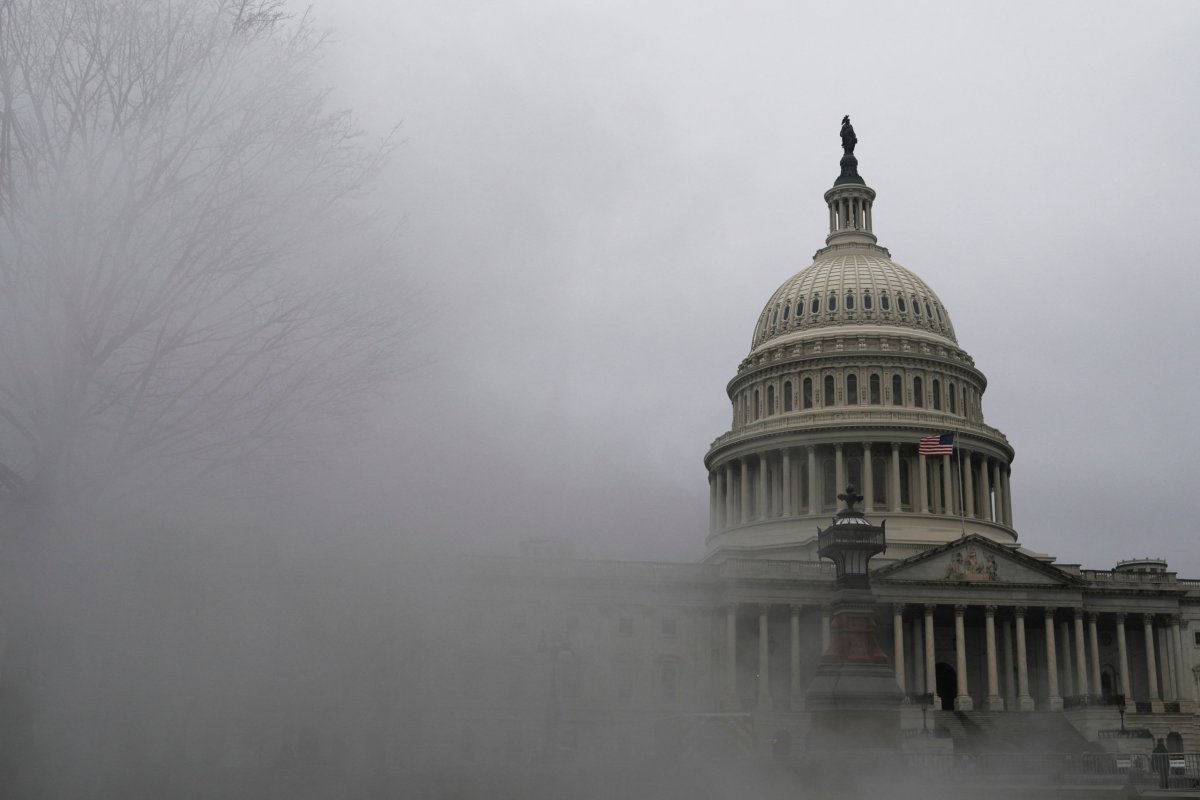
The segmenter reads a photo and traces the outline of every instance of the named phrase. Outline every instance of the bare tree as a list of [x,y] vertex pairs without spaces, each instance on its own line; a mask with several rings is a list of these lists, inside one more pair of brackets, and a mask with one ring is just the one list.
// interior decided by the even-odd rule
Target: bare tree
[[0,503],[54,507],[97,497],[121,481],[184,466],[194,473],[288,451],[296,436],[380,387],[399,370],[398,345],[410,330],[408,307],[399,298],[387,241],[360,209],[389,145],[365,146],[350,115],[330,110],[327,95],[313,84],[322,42],[306,19],[288,19],[281,0],[0,0]]

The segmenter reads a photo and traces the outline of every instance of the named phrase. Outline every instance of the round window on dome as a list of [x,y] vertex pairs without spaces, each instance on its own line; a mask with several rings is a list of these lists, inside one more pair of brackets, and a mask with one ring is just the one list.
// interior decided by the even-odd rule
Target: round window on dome
[[865,292],[862,299],[862,302],[864,310],[871,310],[873,307],[873,300],[871,295],[869,292]]
[[890,311],[890,299],[887,293],[885,292],[881,294],[880,302],[882,310],[885,311]]
[[906,304],[904,299],[901,295],[896,298],[897,308],[900,313],[906,313]]
[[819,296],[814,296],[811,303],[811,313],[818,313],[820,310],[820,300]]
[[827,304],[827,309],[829,312],[833,312],[837,310],[837,298],[836,294],[831,294],[828,299]]
[[913,308],[913,312],[915,316],[921,316],[921,305],[919,301],[914,297],[912,303]]
[[845,307],[847,311],[853,310],[855,306],[855,298],[853,293],[847,293],[845,300]]

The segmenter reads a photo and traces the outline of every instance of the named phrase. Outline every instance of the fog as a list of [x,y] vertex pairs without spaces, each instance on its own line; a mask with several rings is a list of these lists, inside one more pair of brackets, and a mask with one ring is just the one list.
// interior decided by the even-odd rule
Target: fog
[[[1124,558],[1162,555],[1181,576],[1200,577],[1186,499],[1189,458],[1200,442],[1187,414],[1197,390],[1194,239],[1200,154],[1195,4],[1011,4],[504,2],[212,2],[27,0],[0,5],[4,102],[0,168],[0,506],[3,513],[0,774],[5,797],[403,797],[416,763],[439,765],[440,779],[417,781],[426,796],[473,795],[479,776],[432,761],[439,709],[470,677],[436,674],[447,651],[475,660],[488,681],[523,663],[532,730],[545,722],[546,642],[590,596],[577,585],[515,571],[535,612],[526,633],[473,650],[462,642],[511,621],[501,573],[529,539],[568,543],[575,555],[602,561],[697,562],[709,525],[704,450],[730,426],[725,386],[746,354],[761,305],[825,241],[824,193],[837,173],[839,119],[852,115],[880,242],[933,288],[951,313],[960,342],[989,380],[983,412],[1014,444],[1013,509],[1022,545],[1102,570]],[[559,776],[578,796],[705,796],[842,791],[786,766],[663,764],[641,751],[627,775]],[[495,792],[551,796],[557,783],[539,783]]]

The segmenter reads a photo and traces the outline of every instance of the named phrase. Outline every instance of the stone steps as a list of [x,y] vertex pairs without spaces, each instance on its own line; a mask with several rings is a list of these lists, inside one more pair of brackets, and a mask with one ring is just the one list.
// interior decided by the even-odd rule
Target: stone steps
[[955,750],[963,752],[999,752],[1028,753],[1035,752],[1080,753],[1099,749],[1097,745],[1083,737],[1061,713],[1049,712],[937,711],[935,715],[936,724],[945,728],[955,740]]

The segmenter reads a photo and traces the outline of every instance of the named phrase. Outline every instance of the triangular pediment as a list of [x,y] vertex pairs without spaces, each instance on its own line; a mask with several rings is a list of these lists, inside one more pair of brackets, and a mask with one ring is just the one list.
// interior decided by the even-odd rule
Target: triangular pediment
[[872,574],[872,582],[940,582],[962,584],[1069,586],[1080,583],[1081,579],[1044,562],[975,534],[971,534],[882,568]]

